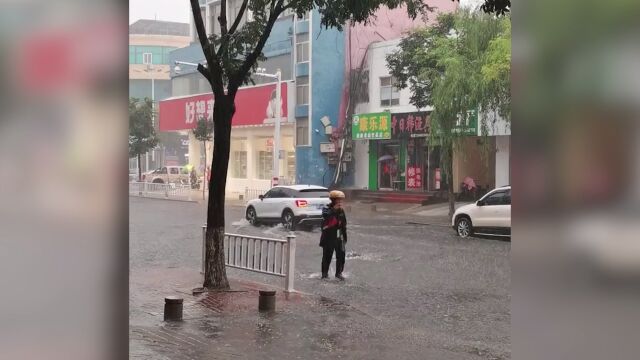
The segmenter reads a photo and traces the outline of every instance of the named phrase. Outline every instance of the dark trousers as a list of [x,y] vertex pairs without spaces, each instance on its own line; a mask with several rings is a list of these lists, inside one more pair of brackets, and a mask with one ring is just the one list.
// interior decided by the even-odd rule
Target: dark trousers
[[345,252],[341,248],[339,244],[323,246],[322,271],[322,275],[328,275],[329,268],[333,255],[334,250],[336,254],[336,275],[340,275],[344,269],[345,259]]

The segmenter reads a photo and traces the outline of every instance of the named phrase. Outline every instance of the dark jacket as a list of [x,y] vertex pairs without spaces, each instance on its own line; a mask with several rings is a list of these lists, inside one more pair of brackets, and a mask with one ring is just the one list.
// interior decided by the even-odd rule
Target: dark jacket
[[338,229],[340,229],[341,236],[345,243],[347,242],[347,222],[345,213],[343,209],[334,209],[331,204],[323,209],[322,214],[323,218],[322,225],[322,232],[320,242],[320,247],[333,246],[338,246],[339,242],[338,235]]

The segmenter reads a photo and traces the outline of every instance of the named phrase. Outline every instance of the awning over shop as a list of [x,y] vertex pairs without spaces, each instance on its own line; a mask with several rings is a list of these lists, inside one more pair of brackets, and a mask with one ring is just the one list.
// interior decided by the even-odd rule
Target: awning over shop
[[[214,101],[212,93],[170,98],[159,102],[159,131],[169,131],[186,130],[195,128],[198,119],[203,118],[212,119]],[[236,112],[232,121],[232,126],[239,127],[273,124],[276,110],[276,84],[240,88],[236,96]],[[287,83],[283,81],[281,90],[282,122],[286,122],[288,116],[287,107]]]

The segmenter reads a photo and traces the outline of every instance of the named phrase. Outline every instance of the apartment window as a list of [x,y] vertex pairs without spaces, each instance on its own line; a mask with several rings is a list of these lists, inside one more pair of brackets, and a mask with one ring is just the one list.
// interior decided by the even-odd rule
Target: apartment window
[[296,146],[306,146],[310,145],[309,138],[309,118],[297,118],[296,121]]
[[151,65],[153,62],[153,58],[152,53],[143,53],[143,64],[146,65]]
[[387,77],[380,77],[380,106],[390,106],[399,105],[399,101],[400,97],[399,90],[396,86],[397,83],[394,77],[389,76]]
[[309,36],[308,32],[303,34],[298,34],[296,37],[296,62],[309,62]]
[[230,157],[231,161],[231,178],[246,179],[247,177],[247,139],[232,139],[231,144],[231,153]]
[[296,80],[296,105],[307,105],[309,102],[309,77],[298,77]]
[[257,167],[256,171],[258,179],[262,179],[264,180],[271,179],[273,174],[273,151],[259,151],[257,158]]

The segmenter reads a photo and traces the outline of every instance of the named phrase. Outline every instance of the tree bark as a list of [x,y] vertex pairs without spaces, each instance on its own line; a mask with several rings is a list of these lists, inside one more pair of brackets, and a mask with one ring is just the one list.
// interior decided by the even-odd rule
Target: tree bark
[[142,182],[141,162],[141,155],[139,154],[137,155],[138,171],[138,181],[141,182]]
[[207,183],[207,170],[206,172],[207,165],[206,167],[207,161],[207,156],[206,141],[203,141],[204,153],[204,165],[202,186],[203,188],[202,197],[203,195],[203,200],[205,200],[205,194]]
[[213,154],[211,166],[212,172],[209,183],[209,193],[207,215],[205,266],[205,277],[203,287],[210,289],[229,289],[229,283],[226,275],[224,245],[225,225],[225,192],[230,150],[231,121],[235,111],[234,98],[228,95],[223,95],[215,97],[214,110],[214,135]]
[[449,209],[448,215],[450,220],[452,218],[455,211],[455,196],[454,192],[453,171],[453,145],[454,144],[450,143],[443,146],[443,168],[444,176],[446,176],[447,182]]

